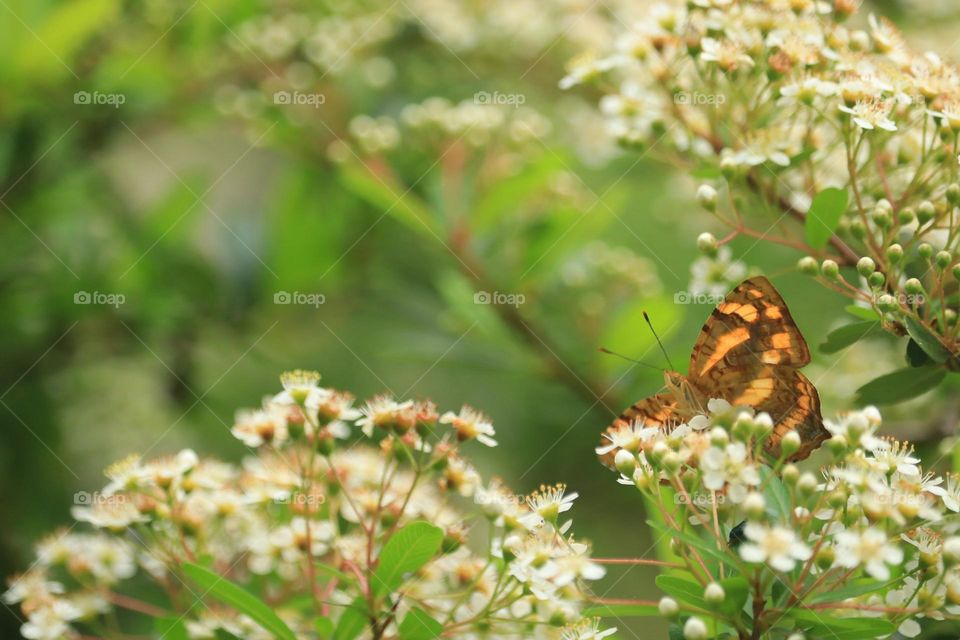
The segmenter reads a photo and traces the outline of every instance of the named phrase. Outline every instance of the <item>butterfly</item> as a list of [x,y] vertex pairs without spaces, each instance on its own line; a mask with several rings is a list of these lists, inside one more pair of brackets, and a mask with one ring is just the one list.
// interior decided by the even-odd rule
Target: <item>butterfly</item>
[[[797,431],[802,445],[788,460],[795,461],[807,458],[831,434],[824,428],[818,392],[812,382],[798,370],[810,362],[809,349],[780,294],[765,277],[759,276],[744,281],[729,293],[706,321],[693,348],[687,377],[675,371],[665,371],[666,390],[628,407],[607,430],[608,434],[640,420],[646,426],[673,427],[705,413],[708,401],[715,398],[723,399],[735,406],[751,406],[758,412],[767,412],[773,420],[774,429],[765,446],[770,456],[779,457],[781,441],[788,432]],[[611,467],[615,451],[610,451],[610,439],[605,434],[601,449],[606,450],[600,459]]]

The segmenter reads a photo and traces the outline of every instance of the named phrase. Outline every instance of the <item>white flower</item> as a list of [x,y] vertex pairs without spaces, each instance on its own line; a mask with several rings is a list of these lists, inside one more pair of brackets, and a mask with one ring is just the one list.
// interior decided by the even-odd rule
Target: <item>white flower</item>
[[807,561],[811,556],[812,552],[797,536],[793,530],[780,526],[768,527],[755,523],[748,523],[744,530],[745,535],[749,541],[740,545],[739,550],[740,556],[746,561],[752,563],[764,563],[781,572],[792,571],[797,561]]
[[579,621],[576,625],[563,630],[562,635],[562,640],[601,640],[617,632],[617,627],[614,627],[600,630],[600,619],[592,618]]
[[255,448],[265,444],[281,443],[285,441],[288,436],[286,416],[279,407],[265,409],[249,410],[241,410],[237,412],[234,425],[230,432],[248,447]]
[[76,506],[71,509],[71,514],[74,519],[83,522],[88,522],[97,527],[109,529],[113,531],[121,531],[135,523],[148,521],[150,519],[139,511],[129,496],[120,494],[109,497],[102,496],[90,507]]
[[414,405],[412,401],[397,402],[389,396],[381,395],[367,401],[360,411],[362,417],[355,422],[367,437],[372,437],[375,426],[386,429],[396,426],[400,427],[404,432],[410,429],[415,425],[415,414],[412,410]]
[[903,559],[903,550],[888,541],[886,534],[879,530],[872,528],[868,528],[860,532],[854,531],[842,531],[836,535],[836,554],[835,565],[848,568],[854,568],[863,564],[867,573],[878,580],[887,580],[890,576],[890,571],[886,564],[899,564]]
[[603,456],[615,450],[620,449],[636,453],[641,449],[642,444],[651,440],[662,432],[658,426],[645,426],[642,419],[629,422],[620,420],[616,423],[614,428],[604,433],[602,439],[607,441],[607,444],[603,444],[595,449],[596,455]]
[[542,486],[527,498],[527,503],[533,512],[528,519],[545,521],[555,525],[559,514],[566,512],[571,508],[574,500],[578,497],[577,493],[566,493],[566,486],[562,484],[549,487]]
[[743,262],[732,260],[732,253],[730,247],[725,245],[719,249],[715,257],[702,256],[692,263],[691,270],[692,277],[689,287],[691,296],[699,296],[703,295],[722,298],[730,288],[731,283],[740,281],[746,276],[747,268]]
[[859,100],[851,107],[840,105],[840,110],[851,115],[854,123],[863,130],[873,130],[877,128],[892,132],[897,130],[896,124],[889,118],[890,108],[883,100]]
[[711,447],[701,459],[700,464],[703,471],[703,483],[706,488],[715,491],[721,491],[726,487],[728,497],[735,503],[742,502],[746,495],[748,486],[757,486],[760,482],[760,477],[756,466],[747,459],[747,449],[742,442],[729,443],[725,448]]
[[440,422],[444,424],[451,424],[457,433],[458,440],[463,441],[474,439],[489,447],[494,447],[498,444],[493,438],[495,431],[489,419],[482,413],[464,404],[458,415],[448,411],[440,417]]
[[22,636],[30,640],[60,640],[68,635],[70,628],[68,622],[78,617],[80,613],[79,609],[69,602],[62,599],[57,599],[50,604],[43,606],[30,614],[27,621],[21,627]]

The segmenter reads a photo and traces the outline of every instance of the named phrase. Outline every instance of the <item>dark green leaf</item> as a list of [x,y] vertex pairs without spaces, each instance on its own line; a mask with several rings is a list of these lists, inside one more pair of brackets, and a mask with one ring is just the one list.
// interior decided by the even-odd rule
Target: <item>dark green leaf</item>
[[423,521],[417,521],[404,526],[391,537],[384,546],[379,557],[379,565],[372,579],[373,590],[377,593],[393,591],[403,582],[405,575],[416,571],[430,560],[439,551],[443,538],[443,530],[431,524]]
[[644,617],[659,616],[658,606],[649,605],[602,605],[588,608],[582,613],[583,617]]
[[907,363],[912,367],[919,367],[927,365],[933,362],[929,355],[923,350],[917,342],[910,338],[908,340],[905,354]]
[[399,636],[401,640],[432,640],[441,636],[444,626],[419,608],[413,608],[405,617],[399,627]]
[[847,206],[848,194],[846,190],[831,187],[823,190],[815,196],[805,219],[805,237],[808,244],[815,249],[823,248],[834,233]]
[[920,322],[911,316],[904,316],[904,324],[910,336],[933,361],[939,363],[945,362],[951,355],[936,336]]
[[369,616],[366,603],[362,596],[356,598],[351,605],[346,608],[341,615],[333,635],[333,640],[353,640],[362,632],[369,622]]
[[183,572],[204,590],[204,595],[209,595],[234,608],[239,612],[247,615],[276,638],[284,640],[296,640],[293,632],[276,614],[272,609],[258,598],[241,587],[222,576],[199,565],[188,563],[182,566]]
[[880,333],[881,329],[881,324],[876,321],[864,321],[843,326],[831,331],[824,342],[819,347],[820,351],[825,354],[832,354],[837,352],[872,334]]
[[940,384],[946,375],[946,371],[941,367],[934,365],[930,365],[922,367],[910,367],[898,370],[875,379],[859,388],[857,392],[856,402],[860,405],[875,404],[880,405],[893,404],[916,397],[933,389]]

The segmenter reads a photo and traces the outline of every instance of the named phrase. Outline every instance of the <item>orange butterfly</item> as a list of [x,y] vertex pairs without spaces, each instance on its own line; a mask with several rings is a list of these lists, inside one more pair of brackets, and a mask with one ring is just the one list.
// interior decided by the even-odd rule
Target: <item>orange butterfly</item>
[[[798,369],[810,362],[809,349],[779,293],[765,277],[755,277],[742,282],[717,306],[703,327],[693,349],[687,377],[675,371],[665,371],[666,390],[636,403],[624,411],[606,433],[612,433],[639,419],[649,426],[673,427],[704,413],[709,399],[720,398],[734,405],[749,405],[759,412],[768,412],[774,423],[774,430],[766,445],[767,451],[776,458],[780,453],[780,442],[785,434],[794,430],[801,436],[801,448],[790,457],[791,462],[804,459],[831,435],[823,426],[819,398],[816,388]],[[600,456],[611,467],[615,450]],[[602,444],[609,446],[606,435]]]

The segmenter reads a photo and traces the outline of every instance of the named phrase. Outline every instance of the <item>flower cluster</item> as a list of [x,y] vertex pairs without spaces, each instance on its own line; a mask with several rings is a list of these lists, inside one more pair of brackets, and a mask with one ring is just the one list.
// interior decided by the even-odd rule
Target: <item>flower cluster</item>
[[[570,522],[563,518],[576,496],[561,486],[543,488],[529,497],[517,496],[496,480],[486,483],[460,452],[459,444],[474,440],[495,447],[491,420],[471,407],[440,414],[432,403],[376,397],[357,409],[350,394],[320,386],[317,373],[297,371],[282,376],[283,390],[265,400],[260,409],[239,412],[232,432],[254,452],[239,466],[201,457],[188,450],[152,461],[133,455],[107,468],[108,486],[79,500],[72,513],[78,522],[94,526],[94,533],[63,530],[38,544],[36,562],[24,573],[11,579],[4,603],[21,605],[24,638],[48,640],[85,637],[122,638],[131,632],[118,609],[159,618],[178,637],[217,638],[330,637],[406,637],[410,625],[423,625],[434,636],[517,638],[603,637],[596,621],[581,617],[584,581],[601,578],[605,570],[589,558],[590,547],[569,535]],[[258,597],[268,613],[221,587],[237,583]],[[356,425],[359,438],[348,443]]]
[[730,230],[720,239],[705,233],[699,243],[710,258],[735,238],[743,236],[787,246],[806,255],[799,267],[873,312],[875,319],[896,336],[909,333],[919,348],[913,363],[955,368],[960,347],[957,318],[960,182],[960,69],[931,52],[915,53],[890,21],[873,15],[853,27],[856,2],[782,2],[709,0],[686,2],[656,2],[605,56],[583,56],[574,63],[562,86],[594,81],[604,93],[599,106],[611,130],[626,147],[640,147],[681,168],[709,178],[697,193],[701,205]]
[[676,562],[663,563],[678,570],[658,578],[657,585],[667,594],[657,610],[675,623],[688,640],[708,638],[706,620],[738,638],[777,638],[784,637],[827,638],[844,631],[852,637],[885,637],[896,631],[909,638],[919,635],[923,619],[960,618],[960,539],[956,515],[960,510],[960,483],[955,476],[942,477],[923,470],[910,444],[876,435],[882,418],[872,406],[825,423],[831,436],[824,446],[829,459],[818,475],[787,461],[802,445],[795,431],[778,437],[769,415],[711,400],[708,413],[668,429],[623,421],[610,429],[597,453],[620,473],[619,483],[637,487],[657,513],[651,524],[671,538]]

